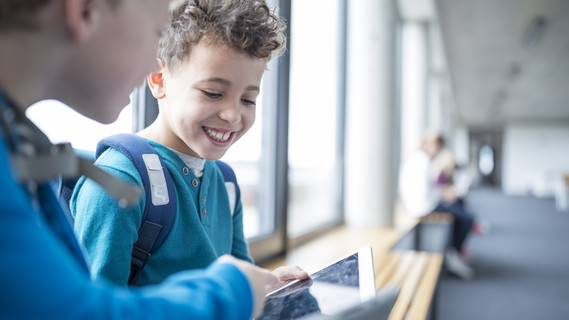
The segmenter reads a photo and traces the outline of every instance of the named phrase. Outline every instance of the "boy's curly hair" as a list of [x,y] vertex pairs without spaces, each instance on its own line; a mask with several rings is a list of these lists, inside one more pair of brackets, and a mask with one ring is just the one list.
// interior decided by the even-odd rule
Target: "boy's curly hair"
[[230,47],[253,57],[269,60],[281,54],[286,46],[286,37],[284,33],[287,24],[279,16],[276,8],[271,10],[265,0],[188,0],[179,5],[171,14],[170,25],[165,31],[158,45],[158,58],[168,67],[185,59],[190,55],[192,48],[200,42],[209,45]]

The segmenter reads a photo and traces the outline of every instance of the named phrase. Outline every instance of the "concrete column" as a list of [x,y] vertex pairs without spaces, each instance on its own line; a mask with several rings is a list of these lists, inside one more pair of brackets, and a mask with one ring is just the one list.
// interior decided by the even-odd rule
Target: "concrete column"
[[356,226],[392,226],[393,207],[396,191],[392,185],[394,170],[393,154],[395,149],[394,134],[395,111],[396,65],[396,6],[394,0],[360,0],[348,2],[347,98],[346,113],[346,159],[345,212],[346,224]]
[[427,101],[426,89],[427,80],[426,76],[427,70],[427,37],[426,24],[421,22],[409,21],[404,24],[402,31],[402,63],[401,70],[402,74],[401,89],[401,159],[404,160],[408,154],[416,149],[419,145],[421,137],[426,127],[427,123],[426,119]]

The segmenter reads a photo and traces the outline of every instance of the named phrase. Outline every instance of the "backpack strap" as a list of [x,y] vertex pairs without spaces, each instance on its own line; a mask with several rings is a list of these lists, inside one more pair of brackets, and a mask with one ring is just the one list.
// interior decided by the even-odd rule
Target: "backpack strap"
[[216,160],[215,162],[220,170],[223,176],[228,194],[229,198],[231,213],[234,214],[236,205],[236,201],[240,195],[240,189],[236,179],[236,176],[232,168],[226,163],[220,160]]
[[111,147],[121,152],[131,160],[142,178],[146,199],[146,203],[143,213],[137,241],[133,247],[129,285],[136,285],[142,270],[151,255],[162,243],[171,230],[175,218],[176,208],[175,190],[171,176],[167,168],[154,149],[144,138],[133,134],[118,134],[101,140],[97,147],[96,156],[99,157],[107,148]]

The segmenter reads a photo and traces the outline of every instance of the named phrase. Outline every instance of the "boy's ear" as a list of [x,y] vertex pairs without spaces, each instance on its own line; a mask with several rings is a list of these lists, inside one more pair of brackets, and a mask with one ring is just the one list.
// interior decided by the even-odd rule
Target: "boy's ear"
[[157,61],[159,66],[159,70],[148,75],[147,78],[148,85],[153,95],[157,99],[161,99],[165,97],[164,80],[164,76],[165,66],[163,62],[159,59]]
[[98,16],[97,6],[96,2],[100,2],[102,0],[64,0],[64,15],[66,20],[66,24],[73,39],[79,43],[84,43],[95,29]]
[[165,97],[164,82],[163,73],[161,68],[160,70],[149,74],[147,78],[148,85],[153,95],[156,99],[161,99]]

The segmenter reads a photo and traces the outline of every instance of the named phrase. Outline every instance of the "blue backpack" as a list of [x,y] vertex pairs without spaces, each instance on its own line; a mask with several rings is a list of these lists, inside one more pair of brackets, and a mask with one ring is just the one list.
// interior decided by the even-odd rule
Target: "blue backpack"
[[[136,285],[143,269],[151,254],[160,247],[172,228],[176,212],[176,195],[172,178],[167,168],[154,149],[144,138],[133,134],[117,134],[100,141],[97,147],[96,154],[89,156],[97,158],[107,149],[111,147],[123,153],[132,161],[142,178],[146,203],[142,217],[141,225],[138,231],[138,238],[133,247],[131,262],[131,269],[128,284],[132,286]],[[215,162],[220,170],[226,183],[230,182],[234,184],[237,198],[240,191],[237,183],[235,174],[230,166],[219,160]],[[69,201],[78,179],[62,180],[59,191],[61,200],[69,207]],[[81,152],[82,157],[88,155]]]

